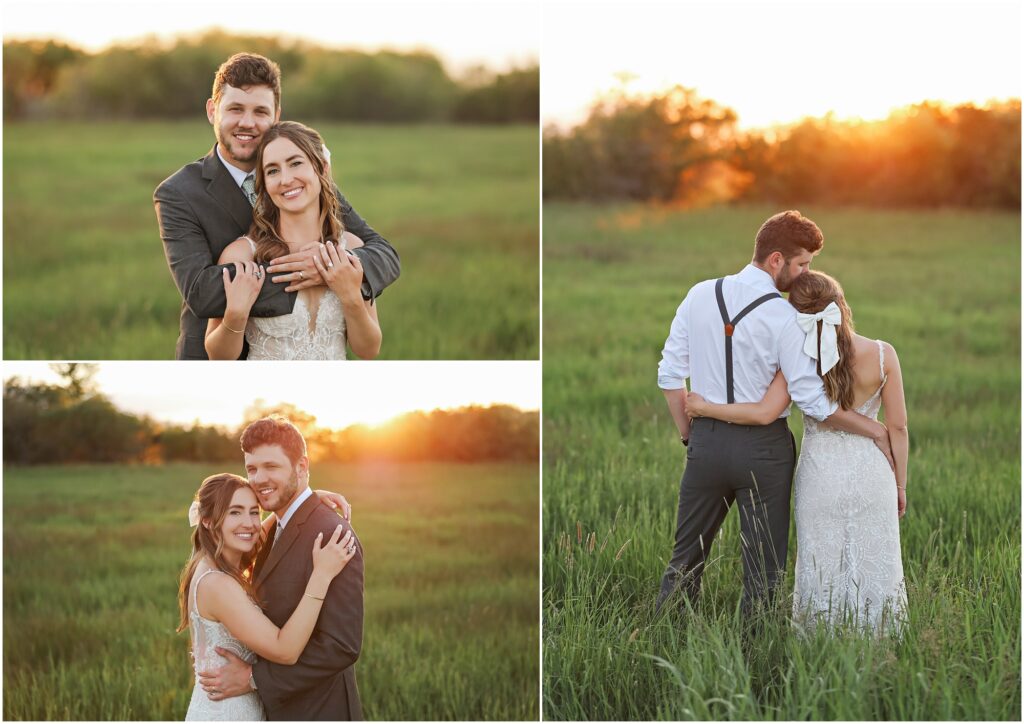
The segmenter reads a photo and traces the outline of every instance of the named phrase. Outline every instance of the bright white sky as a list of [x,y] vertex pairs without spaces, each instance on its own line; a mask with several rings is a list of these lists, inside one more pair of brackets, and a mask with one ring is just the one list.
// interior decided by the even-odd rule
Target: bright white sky
[[762,127],[834,111],[839,118],[884,119],[892,108],[928,99],[956,102],[1021,97],[1021,3],[908,1],[879,3],[839,1],[742,3],[734,2],[610,3],[545,0],[543,9],[542,112],[545,122],[566,126],[582,121],[596,96],[621,86],[620,74],[630,74],[629,91],[657,92],[677,84],[696,89],[700,95],[736,110],[741,128]]
[[[138,414],[147,414],[157,420],[188,424],[198,420],[203,423],[236,426],[242,422],[245,409],[259,398],[270,404],[287,402],[317,417],[319,425],[340,429],[356,423],[379,424],[407,411],[505,403],[529,410],[540,409],[541,385],[540,362],[303,362],[299,363],[249,362],[189,363],[171,362],[101,362],[95,379],[101,391],[121,409]],[[3,362],[4,381],[14,376],[48,382],[59,381],[46,362]]]
[[219,27],[228,32],[303,38],[326,46],[369,50],[389,49],[405,51],[426,48],[441,57],[451,72],[457,73],[470,66],[480,64],[499,72],[539,60],[539,5],[535,2],[485,0],[476,2],[367,0],[359,2],[310,2],[303,0],[276,3],[256,2],[179,2],[171,0],[87,1],[20,0],[3,4],[3,32],[5,38],[57,38],[94,52],[114,41],[127,41],[154,34],[162,38]]

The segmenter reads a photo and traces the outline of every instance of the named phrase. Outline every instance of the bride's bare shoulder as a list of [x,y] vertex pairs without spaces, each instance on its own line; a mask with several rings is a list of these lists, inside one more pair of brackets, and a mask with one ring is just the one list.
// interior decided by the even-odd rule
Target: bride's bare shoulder
[[226,264],[236,262],[244,262],[253,261],[254,257],[251,243],[248,237],[242,236],[237,239],[226,246],[222,252],[218,260],[218,264]]

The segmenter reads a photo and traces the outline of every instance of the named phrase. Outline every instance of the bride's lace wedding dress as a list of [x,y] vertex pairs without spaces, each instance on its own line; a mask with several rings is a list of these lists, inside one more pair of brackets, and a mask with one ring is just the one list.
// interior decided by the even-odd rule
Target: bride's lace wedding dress
[[[793,615],[798,625],[811,626],[820,620],[834,626],[848,621],[861,629],[877,633],[900,632],[905,620],[907,602],[901,556],[896,481],[888,462],[870,439],[830,428],[805,415],[803,441],[795,481],[795,515],[797,534],[797,555]],[[885,381],[883,345],[879,340],[879,357],[883,379],[876,393],[855,411],[877,420]]]
[[[210,573],[227,575],[212,569],[204,572],[192,582],[190,596],[190,631],[195,672],[216,668],[228,664],[227,660],[215,651],[216,646],[230,651],[251,664],[257,656],[247,647],[231,635],[222,623],[211,621],[200,616],[197,606],[197,595],[199,583]],[[261,702],[257,694],[253,692],[217,701],[210,700],[198,681],[197,674],[185,721],[261,721],[267,719]]]
[[[274,317],[250,317],[245,328],[245,336],[249,346],[247,360],[346,360],[346,324],[341,302],[331,289],[314,288],[299,291],[291,314]],[[253,241],[249,240],[254,256],[255,248]],[[340,245],[343,252],[346,247],[344,242]]]

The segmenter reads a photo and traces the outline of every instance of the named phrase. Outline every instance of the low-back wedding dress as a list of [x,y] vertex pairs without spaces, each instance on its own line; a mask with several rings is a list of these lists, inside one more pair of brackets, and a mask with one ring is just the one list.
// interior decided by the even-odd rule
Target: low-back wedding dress
[[[813,627],[818,620],[834,626],[849,622],[866,632],[899,634],[905,620],[907,602],[902,565],[895,476],[884,456],[869,438],[832,429],[805,415],[803,441],[794,484],[797,539],[796,578],[793,607],[794,622],[805,627]],[[881,383],[877,391],[855,411],[876,420],[881,406],[881,393],[885,383],[883,342],[878,341]]]
[[256,660],[256,655],[247,647],[231,635],[224,624],[203,618],[198,611],[197,601],[198,587],[203,578],[212,573],[227,575],[211,568],[192,580],[190,595],[190,633],[196,678],[185,721],[261,721],[267,719],[261,702],[257,694],[253,692],[216,701],[210,700],[198,681],[198,672],[217,668],[226,664],[227,660],[215,651],[216,646],[230,651],[251,664]]
[[[250,317],[245,328],[245,336],[249,346],[247,360],[346,360],[346,325],[341,301],[332,290],[315,287],[299,291],[291,314],[272,317]],[[343,253],[346,249],[344,238],[338,246]],[[255,243],[246,237],[248,241],[255,257]],[[319,303],[314,305],[315,295],[320,292]]]

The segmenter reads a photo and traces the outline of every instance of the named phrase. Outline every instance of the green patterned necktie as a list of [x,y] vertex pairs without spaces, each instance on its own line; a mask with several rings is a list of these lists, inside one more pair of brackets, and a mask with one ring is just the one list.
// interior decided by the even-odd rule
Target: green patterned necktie
[[254,178],[253,174],[249,174],[244,180],[241,187],[247,198],[251,206],[255,206],[257,197],[254,188]]

